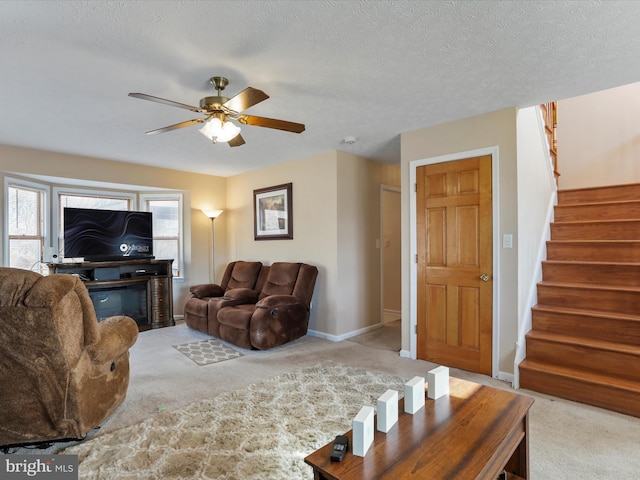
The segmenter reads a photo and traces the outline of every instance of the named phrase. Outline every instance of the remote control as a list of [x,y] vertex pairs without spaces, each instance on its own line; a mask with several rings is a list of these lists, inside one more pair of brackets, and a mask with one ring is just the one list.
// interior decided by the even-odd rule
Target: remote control
[[343,460],[348,448],[349,441],[347,436],[343,435],[339,435],[335,438],[331,454],[331,462],[338,462]]

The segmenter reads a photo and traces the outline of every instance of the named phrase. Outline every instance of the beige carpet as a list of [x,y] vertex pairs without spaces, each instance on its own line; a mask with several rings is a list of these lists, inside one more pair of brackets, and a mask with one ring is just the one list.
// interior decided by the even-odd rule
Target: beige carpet
[[349,338],[348,341],[356,343],[372,348],[397,352],[401,351],[401,320],[397,320],[392,322],[387,323],[380,327],[360,335]]
[[[252,384],[268,380],[282,374],[313,366],[328,360],[373,372],[379,372],[403,378],[424,375],[437,365],[425,361],[402,358],[396,352],[374,348],[348,341],[333,342],[308,335],[287,345],[267,351],[242,350],[243,357],[200,367],[176,350],[173,345],[211,339],[208,335],[187,328],[182,321],[175,326],[142,332],[131,350],[131,380],[125,401],[93,436],[95,438],[157,416],[159,411],[178,412],[196,402],[213,399],[228,392],[239,391]],[[531,480],[594,480],[598,479],[637,480],[640,476],[640,419],[597,408],[527,391],[519,391],[535,398],[530,417]],[[509,384],[489,377],[451,368],[451,375],[502,389],[511,389]],[[96,455],[109,457],[109,449],[99,449]],[[59,451],[64,445],[56,445],[51,451]],[[20,453],[42,453],[23,449]]]
[[385,374],[376,374],[352,367],[330,363],[283,374],[269,380],[193,404],[181,410],[159,414],[138,424],[105,434],[68,449],[62,453],[79,455],[79,472],[82,479],[194,479],[291,480],[312,478],[312,469],[302,461],[309,454],[350,428],[350,422],[362,405],[375,405],[376,399],[389,388],[401,391],[406,380]]

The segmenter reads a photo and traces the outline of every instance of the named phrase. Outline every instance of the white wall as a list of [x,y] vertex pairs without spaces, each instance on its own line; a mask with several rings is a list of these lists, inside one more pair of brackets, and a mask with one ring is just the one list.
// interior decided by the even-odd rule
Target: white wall
[[566,189],[634,183],[640,182],[640,82],[625,86],[564,100],[558,101],[558,168],[560,173],[559,184],[560,189]]
[[518,332],[516,354],[514,362],[514,387],[518,386],[519,381],[516,366],[525,358],[525,335],[531,328],[531,307],[537,303],[537,284],[541,279],[541,262],[546,256],[546,241],[549,237],[549,223],[552,219],[554,205],[556,198],[556,187],[541,113],[538,105],[518,111],[517,120],[517,188],[518,222]]
[[[401,139],[402,199],[403,270],[402,279],[410,279],[410,264],[413,252],[410,251],[410,234],[409,215],[410,193],[413,186],[409,185],[410,162],[461,152],[498,146],[499,156],[498,188],[499,192],[499,217],[493,220],[501,227],[499,238],[494,238],[494,242],[500,242],[503,233],[512,233],[514,240],[513,249],[500,249],[500,264],[494,276],[498,275],[500,287],[498,292],[499,302],[498,317],[499,339],[494,348],[498,349],[498,370],[508,375],[513,373],[518,319],[517,299],[518,295],[518,242],[517,185],[516,108],[511,108],[402,134]],[[403,326],[402,351],[409,351],[411,346],[410,329],[411,320],[409,317],[411,298],[415,291],[415,286],[407,282],[403,286],[402,320]]]

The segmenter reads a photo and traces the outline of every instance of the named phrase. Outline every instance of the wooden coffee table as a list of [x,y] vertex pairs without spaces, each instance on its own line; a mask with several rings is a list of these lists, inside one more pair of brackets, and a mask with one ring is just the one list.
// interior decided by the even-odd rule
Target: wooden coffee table
[[436,400],[426,399],[426,406],[413,415],[404,413],[404,402],[400,399],[398,423],[387,433],[375,431],[374,443],[364,457],[354,456],[351,452],[352,431],[346,432],[350,440],[349,451],[342,462],[330,462],[331,442],[305,458],[305,462],[312,466],[315,480],[371,480],[375,479],[470,480],[494,480],[503,472],[508,472],[508,479],[529,479],[528,432],[528,412],[533,402],[532,398],[514,393],[450,377],[450,394]]

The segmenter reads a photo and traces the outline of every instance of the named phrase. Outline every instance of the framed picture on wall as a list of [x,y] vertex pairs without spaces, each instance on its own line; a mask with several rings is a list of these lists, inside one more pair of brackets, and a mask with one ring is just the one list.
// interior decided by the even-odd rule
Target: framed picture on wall
[[288,183],[280,185],[254,190],[254,240],[262,240],[293,239],[292,191],[292,183]]

